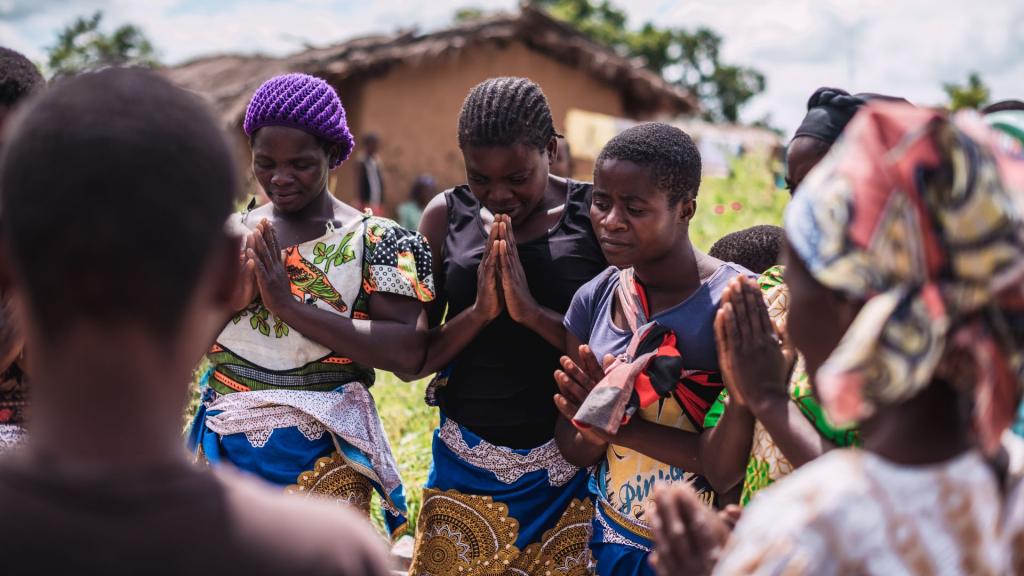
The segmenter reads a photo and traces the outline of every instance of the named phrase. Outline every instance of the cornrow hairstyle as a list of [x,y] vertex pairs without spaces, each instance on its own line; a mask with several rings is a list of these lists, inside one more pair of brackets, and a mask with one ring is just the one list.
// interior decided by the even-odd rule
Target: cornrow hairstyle
[[0,46],[0,105],[10,107],[23,98],[41,88],[45,85],[45,80],[36,66],[21,53]]
[[701,180],[702,163],[699,150],[689,135],[679,129],[664,123],[651,122],[637,125],[627,129],[610,140],[601,151],[595,163],[595,174],[607,160],[624,160],[650,169],[651,177],[654,184],[668,193],[670,206],[676,206],[679,202],[693,200],[697,196]]
[[738,264],[757,274],[761,274],[766,270],[779,263],[784,241],[784,232],[781,227],[770,225],[758,225],[725,235],[713,244],[708,253],[712,257],[727,262]]
[[483,146],[510,146],[521,143],[543,150],[557,133],[554,128],[551,112],[545,96],[539,85],[527,78],[515,77],[500,77],[487,80],[475,86],[466,97],[460,113],[458,125],[458,140],[460,148]]

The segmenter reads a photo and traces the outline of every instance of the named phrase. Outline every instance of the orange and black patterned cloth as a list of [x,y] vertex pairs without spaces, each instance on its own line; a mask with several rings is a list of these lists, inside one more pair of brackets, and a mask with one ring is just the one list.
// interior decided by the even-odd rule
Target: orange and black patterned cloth
[[[396,537],[405,531],[405,503],[400,474],[368,388],[374,382],[374,371],[298,333],[267,309],[258,297],[227,323],[207,357],[212,367],[203,379],[202,402],[193,422],[188,443],[199,459],[214,464],[225,461],[295,494],[316,494],[350,503],[368,513],[371,492],[378,492],[390,533]],[[368,319],[370,295],[379,292],[393,294],[423,302],[434,299],[430,251],[423,237],[388,220],[365,215],[344,226],[327,225],[323,236],[283,250],[292,296],[304,304],[345,318]],[[231,223],[248,229],[244,215],[236,215]]]
[[[285,261],[293,296],[306,304],[354,319],[369,319],[369,297],[376,292],[393,293],[426,302],[434,298],[430,250],[423,236],[400,227],[391,220],[366,216],[345,229],[337,230],[332,227],[323,237],[286,249]],[[309,391],[329,391],[351,382],[373,385],[374,371],[303,337],[270,312],[258,297],[250,305],[235,315],[208,354],[212,369],[210,387],[222,394],[245,391],[277,389]]]
[[693,423],[703,423],[708,411],[724,387],[720,371],[687,369],[676,334],[671,328],[650,318],[650,310],[645,290],[631,267],[619,271],[618,301],[629,324],[632,335],[627,351],[607,369],[605,378],[593,389],[579,409],[572,423],[581,428],[596,427],[610,434],[616,434],[620,425],[627,423],[634,413],[663,399],[674,398]]

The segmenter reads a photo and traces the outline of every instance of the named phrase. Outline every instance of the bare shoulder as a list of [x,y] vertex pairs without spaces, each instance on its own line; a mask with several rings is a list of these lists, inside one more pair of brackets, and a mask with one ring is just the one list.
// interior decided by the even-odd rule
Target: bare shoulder
[[265,219],[273,222],[273,218],[272,203],[268,202],[260,206],[254,208],[247,213],[243,212],[235,212],[230,215],[227,223],[228,229],[237,234],[244,235],[255,229],[259,222]]
[[447,196],[447,191],[434,196],[425,208],[422,215],[419,227],[419,231],[428,241],[433,246],[439,242],[443,241],[444,237],[447,232],[448,215]]
[[728,263],[711,256],[698,250],[694,249],[694,253],[696,257],[699,275],[701,282],[707,281],[712,276],[723,266]]
[[225,489],[227,511],[240,534],[240,540],[268,554],[288,559],[296,566],[315,566],[317,573],[347,575],[366,574],[376,576],[390,574],[385,539],[376,532],[367,519],[354,510],[332,501],[289,496],[255,478],[236,471],[219,469],[215,474]]
[[332,202],[334,209],[335,219],[343,226],[347,226],[352,223],[360,220],[364,217],[364,213],[356,208],[332,196]]

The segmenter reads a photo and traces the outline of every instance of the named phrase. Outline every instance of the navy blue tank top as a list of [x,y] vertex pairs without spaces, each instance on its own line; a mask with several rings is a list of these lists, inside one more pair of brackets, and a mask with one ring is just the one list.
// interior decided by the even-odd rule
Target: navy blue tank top
[[[520,449],[538,446],[552,439],[557,412],[552,399],[557,390],[553,377],[563,351],[552,346],[539,335],[512,320],[505,311],[501,313],[453,361],[447,385],[438,391],[438,403],[448,416],[492,444]],[[546,235],[518,244],[518,252],[533,298],[541,305],[561,314],[565,313],[576,291],[606,268],[607,264],[592,229],[589,216],[592,184],[569,180],[567,199],[561,219]],[[453,317],[473,305],[476,299],[477,273],[487,236],[480,218],[480,205],[466,185],[445,192],[448,211],[448,224],[442,264],[448,301],[448,316]]]

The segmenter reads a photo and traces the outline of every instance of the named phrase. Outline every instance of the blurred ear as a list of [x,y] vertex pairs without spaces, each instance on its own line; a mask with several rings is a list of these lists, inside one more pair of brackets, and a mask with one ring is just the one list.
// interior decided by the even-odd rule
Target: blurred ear
[[558,138],[553,136],[548,143],[545,149],[545,152],[548,158],[549,167],[553,163],[557,157],[558,145]]
[[335,165],[341,157],[341,146],[335,143],[331,143],[326,149],[327,154],[328,158],[328,167]]
[[680,202],[680,211],[679,215],[680,221],[689,222],[694,217],[697,207],[697,202],[695,198],[691,200]]

